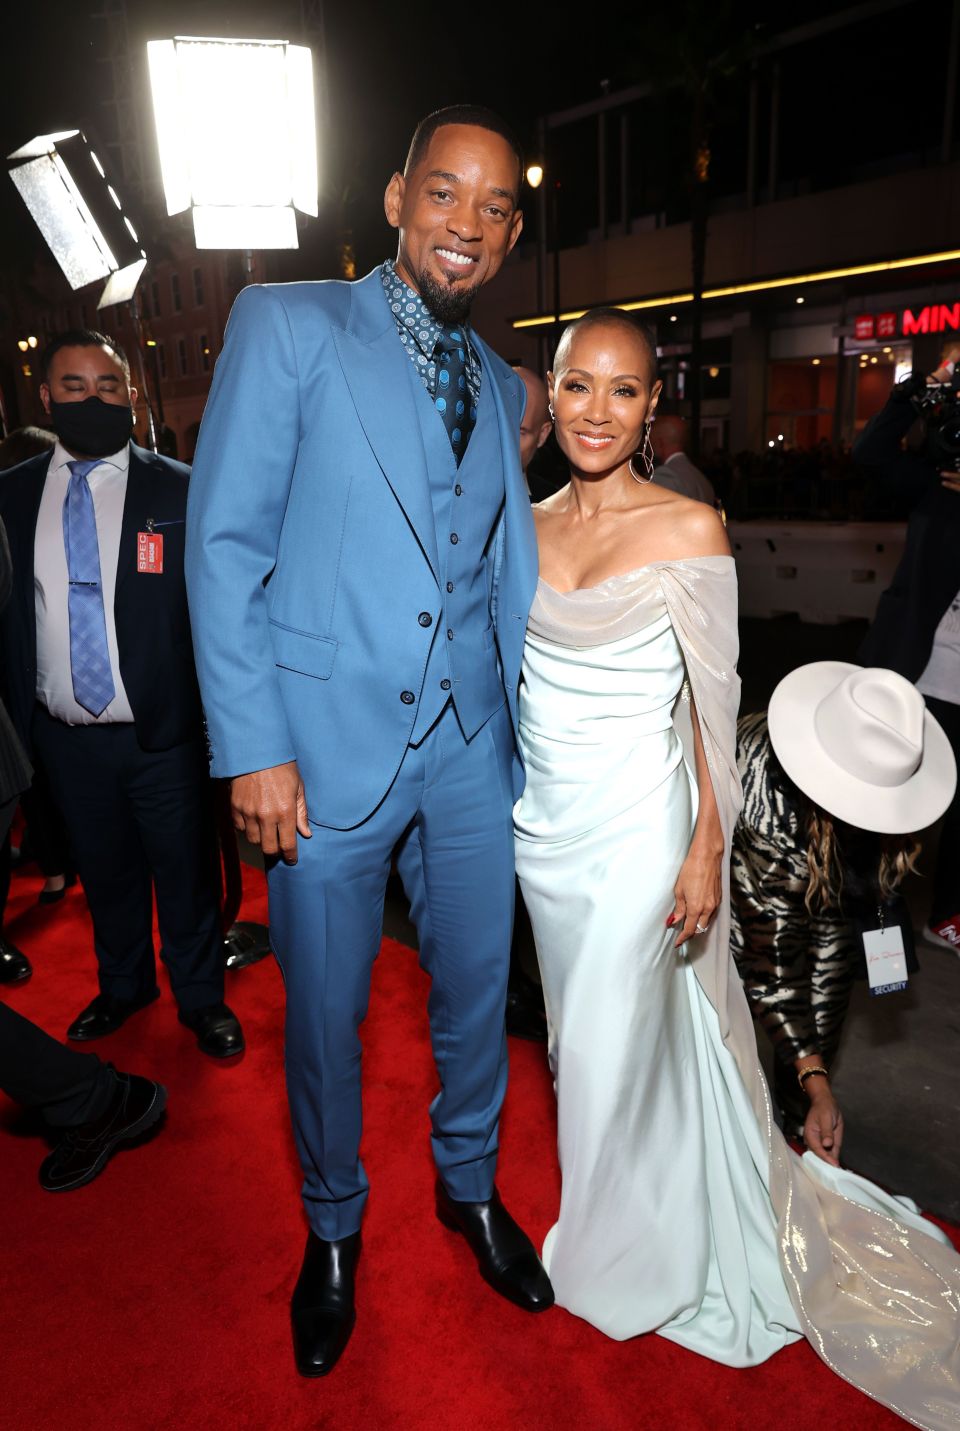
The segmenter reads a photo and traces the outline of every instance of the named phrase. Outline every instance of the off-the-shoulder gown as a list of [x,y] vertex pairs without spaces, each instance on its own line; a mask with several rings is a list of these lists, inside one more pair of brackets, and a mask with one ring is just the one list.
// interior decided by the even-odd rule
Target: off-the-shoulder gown
[[690,843],[697,807],[690,695],[699,721],[727,849],[741,799],[734,752],[738,702],[736,580],[732,558],[714,557],[649,565],[591,588],[561,594],[541,580],[528,625],[520,703],[520,735],[528,782],[515,811],[517,865],[542,971],[557,1092],[562,1194],[558,1219],[547,1236],[543,1255],[560,1305],[617,1339],[653,1331],[730,1366],[753,1365],[804,1334],[832,1369],[915,1424],[940,1431],[960,1425],[960,1259],[937,1228],[864,1179],[788,1149],[773,1121],[749,1011],[729,948],[728,860],[724,861],[723,902],[708,931],[677,952],[665,921],[673,909],[675,880]]

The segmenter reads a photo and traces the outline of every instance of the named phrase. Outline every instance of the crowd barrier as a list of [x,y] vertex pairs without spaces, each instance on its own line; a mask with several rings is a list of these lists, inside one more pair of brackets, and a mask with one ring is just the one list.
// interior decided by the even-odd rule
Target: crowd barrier
[[766,521],[732,522],[727,527],[737,565],[741,615],[767,618],[791,613],[810,623],[831,624],[854,618],[872,619],[881,593],[886,589],[901,558],[907,529],[904,522],[841,522]]

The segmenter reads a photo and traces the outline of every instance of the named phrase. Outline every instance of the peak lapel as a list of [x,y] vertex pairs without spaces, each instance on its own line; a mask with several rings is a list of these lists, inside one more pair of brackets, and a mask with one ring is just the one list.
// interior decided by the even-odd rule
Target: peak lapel
[[397,335],[394,322],[380,288],[378,295],[368,290],[363,296],[365,306],[379,296],[386,323],[372,340],[362,331],[333,330],[341,365],[363,432],[437,579],[439,567],[434,516],[430,495],[426,458],[410,390],[410,361]]

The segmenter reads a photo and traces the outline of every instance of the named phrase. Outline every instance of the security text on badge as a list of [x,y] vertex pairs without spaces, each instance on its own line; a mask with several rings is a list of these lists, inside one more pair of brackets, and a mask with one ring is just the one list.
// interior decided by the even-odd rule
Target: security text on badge
[[908,974],[901,930],[896,924],[885,928],[864,931],[863,938],[870,994],[877,995],[904,990],[907,986]]
[[137,535],[137,573],[163,574],[163,534],[150,531],[139,531]]

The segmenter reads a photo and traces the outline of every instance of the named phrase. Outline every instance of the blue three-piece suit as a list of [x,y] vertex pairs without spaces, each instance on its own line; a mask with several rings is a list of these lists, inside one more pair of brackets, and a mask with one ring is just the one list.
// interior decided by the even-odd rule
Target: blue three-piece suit
[[492,1194],[499,1114],[506,1083],[504,1011],[514,887],[512,808],[523,781],[516,749],[517,690],[526,620],[536,584],[536,543],[517,444],[524,389],[509,367],[471,334],[479,384],[474,426],[459,467],[447,428],[399,334],[379,269],[357,283],[328,282],[247,288],[234,306],[204,419],[190,487],[186,562],[193,634],[215,776],[233,776],[297,760],[305,788],[313,838],[299,840],[298,864],[276,863],[269,873],[271,931],[287,990],[286,1061],[290,1101],[310,1225],[325,1240],[347,1236],[359,1227],[368,1186],[359,1157],[361,1114],[359,1035],[381,932],[383,897],[394,847],[419,934],[421,961],[433,979],[428,1012],[441,1089],[431,1108],[434,1153],[441,1176],[454,1200],[484,1200]]

